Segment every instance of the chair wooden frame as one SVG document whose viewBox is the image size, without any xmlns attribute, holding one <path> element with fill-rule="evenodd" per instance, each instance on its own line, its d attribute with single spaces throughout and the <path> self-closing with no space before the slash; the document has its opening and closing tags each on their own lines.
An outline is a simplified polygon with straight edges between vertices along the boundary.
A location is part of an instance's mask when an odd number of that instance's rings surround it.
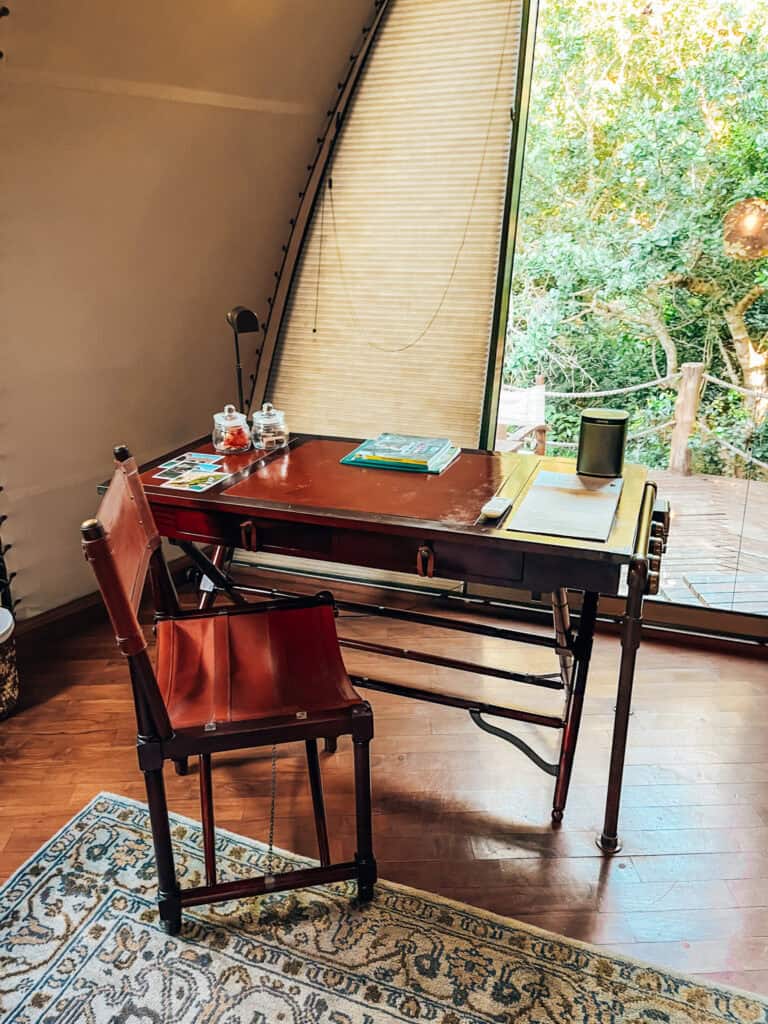
<svg viewBox="0 0 768 1024">
<path fill-rule="evenodd" d="M 137 744 L 139 767 L 144 774 L 159 884 L 158 907 L 163 928 L 170 934 L 179 933 L 183 907 L 241 898 L 356 878 L 358 899 L 362 904 L 372 899 L 377 872 L 373 853 L 369 745 L 373 735 L 373 715 L 369 704 L 363 701 L 348 707 L 247 720 L 173 729 L 137 617 L 145 575 L 149 574 L 157 618 L 185 619 L 223 615 L 262 614 L 272 611 L 333 604 L 333 596 L 326 592 L 316 596 L 218 608 L 206 612 L 182 610 L 161 549 L 160 540 L 139 479 L 136 463 L 124 445 L 114 449 L 117 481 L 128 490 L 133 506 L 131 529 L 139 528 L 147 542 L 129 586 L 118 567 L 107 529 L 97 518 L 86 521 L 80 528 L 85 556 L 93 568 L 116 634 L 118 648 L 127 657 L 138 727 Z M 224 882 L 217 880 L 211 754 L 218 752 L 275 745 L 304 739 L 321 866 Z M 165 760 L 173 760 L 182 773 L 189 757 L 198 756 L 206 885 L 181 889 L 176 877 L 163 773 Z M 318 737 L 333 739 L 349 734 L 353 739 L 357 849 L 353 860 L 331 864 L 317 744 Z"/>
</svg>

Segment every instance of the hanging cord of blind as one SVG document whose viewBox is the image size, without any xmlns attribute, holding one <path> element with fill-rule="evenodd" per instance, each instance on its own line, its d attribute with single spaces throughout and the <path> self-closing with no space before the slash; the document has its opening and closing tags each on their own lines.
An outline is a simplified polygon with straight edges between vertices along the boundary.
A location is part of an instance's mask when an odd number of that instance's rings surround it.
<svg viewBox="0 0 768 1024">
<path fill-rule="evenodd" d="M 347 278 L 340 243 L 333 196 L 333 167 L 329 167 L 327 186 L 324 190 L 321 211 L 321 230 L 320 243 L 322 247 L 322 236 L 323 213 L 327 194 L 329 203 L 332 232 L 341 281 L 350 313 L 363 342 L 382 351 L 395 354 L 406 351 L 416 346 L 430 331 L 441 311 L 453 281 L 467 239 L 484 169 L 505 60 L 507 54 L 512 10 L 514 5 L 510 2 L 507 7 L 502 45 L 498 62 L 493 94 L 488 117 L 479 165 L 461 238 L 444 288 L 436 306 L 422 330 L 410 341 L 403 345 L 391 347 L 373 341 L 362 324 L 358 315 Z M 319 286 L 319 272 L 318 268 L 318 290 Z"/>
<path fill-rule="evenodd" d="M 318 257 L 318 261 L 315 291 L 312 333 L 317 334 L 320 294 L 321 276 L 324 234 L 325 206 L 325 191 L 323 191 L 320 210 L 320 217 Z"/>
</svg>

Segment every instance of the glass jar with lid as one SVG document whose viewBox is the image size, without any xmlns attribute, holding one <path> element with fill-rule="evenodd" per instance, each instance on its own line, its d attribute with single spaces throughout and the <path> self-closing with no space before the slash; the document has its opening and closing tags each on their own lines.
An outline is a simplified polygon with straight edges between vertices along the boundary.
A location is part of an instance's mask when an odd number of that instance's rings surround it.
<svg viewBox="0 0 768 1024">
<path fill-rule="evenodd" d="M 271 403 L 265 402 L 260 411 L 253 413 L 252 422 L 253 422 L 252 435 L 254 447 L 270 450 L 287 445 L 289 438 L 284 411 L 275 409 Z"/>
<path fill-rule="evenodd" d="M 251 446 L 251 442 L 246 415 L 237 411 L 234 405 L 229 404 L 224 407 L 223 411 L 213 415 L 214 427 L 212 434 L 212 441 L 216 451 L 223 454 L 238 454 L 248 451 Z"/>
</svg>

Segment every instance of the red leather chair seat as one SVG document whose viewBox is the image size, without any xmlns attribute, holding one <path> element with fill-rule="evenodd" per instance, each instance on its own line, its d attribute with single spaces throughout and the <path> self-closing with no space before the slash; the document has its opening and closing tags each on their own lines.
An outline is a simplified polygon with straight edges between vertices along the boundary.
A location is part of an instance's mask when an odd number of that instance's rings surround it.
<svg viewBox="0 0 768 1024">
<path fill-rule="evenodd" d="M 363 702 L 351 685 L 339 652 L 332 607 L 324 606 L 160 620 L 157 625 L 157 680 L 174 728 L 198 726 L 211 722 L 223 723 L 342 708 Z"/>
</svg>

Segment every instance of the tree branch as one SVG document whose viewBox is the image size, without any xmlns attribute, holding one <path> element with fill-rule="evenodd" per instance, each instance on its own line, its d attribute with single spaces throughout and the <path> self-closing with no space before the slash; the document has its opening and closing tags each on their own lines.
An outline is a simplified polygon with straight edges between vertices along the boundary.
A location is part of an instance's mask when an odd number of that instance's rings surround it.
<svg viewBox="0 0 768 1024">
<path fill-rule="evenodd" d="M 762 285 L 756 285 L 745 294 L 741 299 L 730 308 L 729 312 L 739 316 L 743 316 L 751 305 L 767 291 L 766 286 Z"/>
<path fill-rule="evenodd" d="M 723 299 L 723 290 L 719 285 L 712 281 L 684 274 L 672 274 L 659 281 L 655 287 L 672 286 L 682 287 L 695 294 L 703 295 Z"/>
<path fill-rule="evenodd" d="M 649 331 L 656 337 L 665 353 L 667 365 L 667 374 L 677 373 L 678 367 L 678 360 L 676 344 L 663 318 L 653 306 L 647 311 L 632 309 L 619 300 L 602 300 L 593 298 L 589 307 L 596 313 L 606 316 L 611 316 L 642 327 Z M 654 295 L 648 297 L 653 300 Z"/>
<path fill-rule="evenodd" d="M 759 352 L 752 340 L 745 319 L 746 312 L 753 303 L 767 291 L 764 285 L 755 285 L 738 301 L 724 310 L 724 317 L 728 327 L 740 367 L 745 386 L 756 391 L 765 391 L 768 380 L 768 354 Z M 760 423 L 765 416 L 768 405 L 765 399 L 757 399 L 750 397 L 746 403 L 753 413 L 756 423 Z"/>
<path fill-rule="evenodd" d="M 723 360 L 726 372 L 732 383 L 739 384 L 740 380 L 738 375 L 734 367 L 730 356 L 718 332 L 716 336 L 717 343 L 721 356 Z"/>
</svg>

